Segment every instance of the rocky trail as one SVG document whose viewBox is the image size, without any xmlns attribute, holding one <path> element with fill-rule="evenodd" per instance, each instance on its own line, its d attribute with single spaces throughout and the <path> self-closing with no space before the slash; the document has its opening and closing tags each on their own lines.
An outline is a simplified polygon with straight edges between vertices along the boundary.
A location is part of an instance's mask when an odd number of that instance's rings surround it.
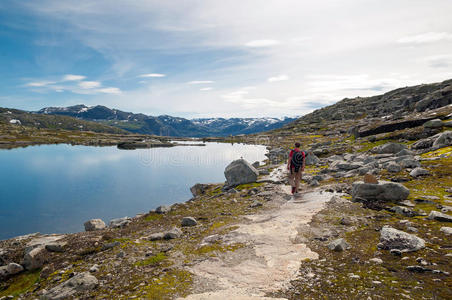
<svg viewBox="0 0 452 300">
<path fill-rule="evenodd" d="M 249 246 L 242 251 L 228 252 L 221 256 L 209 259 L 191 267 L 189 270 L 196 276 L 196 285 L 212 291 L 193 294 L 183 299 L 270 299 L 263 295 L 285 288 L 297 276 L 302 260 L 318 258 L 318 254 L 312 251 L 303 243 L 297 242 L 297 236 L 302 225 L 308 224 L 311 220 L 312 216 L 324 208 L 325 203 L 333 197 L 333 193 L 313 191 L 305 192 L 295 197 L 289 196 L 291 186 L 283 185 L 277 185 L 274 190 L 271 201 L 272 207 L 257 214 L 246 215 L 243 223 L 235 224 L 236 229 L 221 237 L 222 241 L 227 244 L 245 243 Z M 284 165 L 272 172 L 269 178 L 279 178 L 284 177 Z"/>
</svg>

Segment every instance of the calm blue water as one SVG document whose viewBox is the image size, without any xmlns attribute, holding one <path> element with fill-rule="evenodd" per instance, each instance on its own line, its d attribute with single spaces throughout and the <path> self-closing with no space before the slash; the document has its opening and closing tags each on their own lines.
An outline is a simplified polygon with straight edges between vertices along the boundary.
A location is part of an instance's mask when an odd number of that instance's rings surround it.
<svg viewBox="0 0 452 300">
<path fill-rule="evenodd" d="M 37 146 L 10 150 L 0 150 L 0 240 L 32 232 L 51 233 L 62 233 L 84 231 L 83 224 L 87 219 L 100 218 L 107 222 L 112 218 L 131 216 L 148 211 L 162 204 L 171 204 L 188 200 L 192 196 L 188 188 L 197 183 L 224 182 L 224 168 L 233 160 L 242 157 L 251 162 L 264 160 L 265 147 L 239 144 L 207 143 L 206 147 L 184 146 L 165 148 L 130 150 L 120 150 L 115 147 L 95 147 L 60 145 Z"/>
</svg>

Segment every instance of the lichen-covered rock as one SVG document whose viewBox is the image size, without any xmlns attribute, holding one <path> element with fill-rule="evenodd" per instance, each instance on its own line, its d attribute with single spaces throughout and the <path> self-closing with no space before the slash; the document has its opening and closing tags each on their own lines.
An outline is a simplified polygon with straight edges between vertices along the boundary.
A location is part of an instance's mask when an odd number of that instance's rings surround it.
<svg viewBox="0 0 452 300">
<path fill-rule="evenodd" d="M 421 166 L 420 162 L 414 159 L 407 158 L 409 159 L 405 159 L 401 161 L 400 160 L 400 165 L 404 168 L 416 168 Z"/>
<path fill-rule="evenodd" d="M 386 167 L 386 170 L 390 172 L 395 173 L 400 172 L 402 169 L 402 167 L 398 164 L 394 162 L 390 162 Z"/>
<path fill-rule="evenodd" d="M 369 183 L 365 183 L 360 181 L 353 183 L 352 188 L 352 199 L 356 201 L 360 199 L 372 200 L 389 201 L 401 201 L 406 199 L 409 195 L 409 191 L 406 187 L 399 183 L 385 181 L 381 181 L 377 184 Z"/>
<path fill-rule="evenodd" d="M 380 242 L 377 246 L 381 249 L 391 250 L 392 249 L 396 249 L 408 252 L 417 251 L 425 247 L 425 241 L 417 236 L 395 229 L 389 226 L 385 226 L 381 229 L 380 238 Z"/>
<path fill-rule="evenodd" d="M 196 226 L 198 224 L 195 218 L 191 217 L 184 217 L 181 222 L 181 226 L 185 227 Z"/>
<path fill-rule="evenodd" d="M 20 264 L 14 263 L 9 263 L 7 266 L 7 270 L 10 275 L 13 275 L 22 272 L 24 269 Z"/>
<path fill-rule="evenodd" d="M 225 169 L 224 174 L 226 178 L 226 185 L 231 186 L 256 182 L 259 172 L 244 159 L 239 159 L 230 163 Z"/>
<path fill-rule="evenodd" d="M 434 220 L 442 222 L 452 222 L 452 216 L 436 211 L 431 211 L 427 218 L 431 220 Z"/>
<path fill-rule="evenodd" d="M 446 234 L 447 235 L 452 235 L 452 227 L 442 227 L 441 226 L 440 231 Z"/>
<path fill-rule="evenodd" d="M 167 232 L 166 231 L 163 238 L 166 240 L 173 239 L 175 239 L 181 237 L 183 233 L 182 232 L 179 228 L 175 227 L 174 228 Z"/>
<path fill-rule="evenodd" d="M 395 143 L 386 143 L 386 144 L 374 147 L 375 148 L 371 149 L 371 152 L 379 154 L 395 154 L 407 148 L 407 146 L 403 144 Z"/>
<path fill-rule="evenodd" d="M 97 278 L 92 275 L 88 272 L 84 272 L 76 275 L 68 280 L 53 288 L 47 292 L 42 296 L 42 299 L 55 300 L 66 299 L 73 298 L 77 292 L 82 292 L 91 290 L 98 286 L 98 282 Z"/>
<path fill-rule="evenodd" d="M 439 119 L 432 119 L 434 120 L 430 120 L 423 124 L 424 129 L 425 128 L 432 129 L 437 128 L 441 128 L 443 125 L 442 121 Z"/>
<path fill-rule="evenodd" d="M 25 252 L 24 260 L 23 264 L 27 270 L 32 270 L 37 269 L 43 266 L 46 260 L 46 256 L 47 252 L 43 246 L 40 246 Z"/>
<path fill-rule="evenodd" d="M 432 146 L 438 148 L 449 146 L 451 146 L 452 144 L 452 131 L 445 131 L 447 132 L 440 133 L 436 139 L 434 141 Z"/>
<path fill-rule="evenodd" d="M 101 230 L 106 228 L 106 224 L 100 219 L 93 219 L 86 221 L 84 224 L 85 231 L 94 231 Z"/>
<path fill-rule="evenodd" d="M 414 169 L 410 172 L 410 176 L 414 177 L 425 176 L 430 174 L 429 171 L 423 168 L 419 167 L 418 167 Z"/>
<path fill-rule="evenodd" d="M 328 246 L 329 249 L 335 251 L 343 251 L 350 248 L 350 245 L 342 238 L 338 239 L 337 239 L 331 242 Z"/>
<path fill-rule="evenodd" d="M 306 154 L 305 161 L 305 165 L 315 165 L 319 163 L 320 161 L 320 159 L 312 152 L 307 152 Z"/>
</svg>

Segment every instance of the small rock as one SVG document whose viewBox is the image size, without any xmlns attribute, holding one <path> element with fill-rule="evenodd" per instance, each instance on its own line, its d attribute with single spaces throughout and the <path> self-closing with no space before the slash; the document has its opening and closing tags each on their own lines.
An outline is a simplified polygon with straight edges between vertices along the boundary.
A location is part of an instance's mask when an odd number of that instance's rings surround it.
<svg viewBox="0 0 452 300">
<path fill-rule="evenodd" d="M 165 240 L 174 239 L 181 237 L 183 233 L 182 232 L 179 228 L 175 227 L 174 228 L 164 234 L 164 237 L 163 237 Z"/>
<path fill-rule="evenodd" d="M 314 179 L 310 181 L 309 185 L 312 187 L 314 187 L 319 186 L 319 182 L 316 180 Z"/>
<path fill-rule="evenodd" d="M 250 208 L 254 208 L 259 207 L 263 205 L 262 203 L 256 200 L 255 200 L 250 204 Z"/>
<path fill-rule="evenodd" d="M 109 243 L 103 245 L 102 248 L 103 251 L 114 248 L 115 247 L 120 245 L 120 242 L 116 241 L 115 242 Z"/>
<path fill-rule="evenodd" d="M 340 224 L 343 225 L 349 226 L 353 224 L 353 222 L 352 218 L 348 217 L 344 217 L 340 220 Z"/>
<path fill-rule="evenodd" d="M 380 264 L 384 263 L 383 262 L 383 260 L 379 258 L 371 258 L 369 261 L 373 263 Z"/>
<path fill-rule="evenodd" d="M 400 256 L 402 255 L 402 251 L 401 251 L 398 249 L 391 249 L 390 252 L 391 254 L 396 256 Z"/>
<path fill-rule="evenodd" d="M 423 124 L 423 127 L 426 128 L 432 129 L 437 128 L 441 128 L 443 125 L 442 121 L 439 119 L 432 119 L 434 120 L 430 120 Z"/>
<path fill-rule="evenodd" d="M 84 223 L 85 231 L 95 231 L 105 229 L 106 227 L 105 223 L 100 219 L 92 219 L 88 221 L 87 221 Z"/>
<path fill-rule="evenodd" d="M 156 213 L 160 214 L 164 214 L 170 212 L 171 208 L 169 206 L 164 205 L 157 207 L 155 210 Z"/>
<path fill-rule="evenodd" d="M 400 160 L 400 165 L 404 168 L 416 168 L 421 166 L 421 165 L 418 160 L 412 159 L 405 159 L 401 161 Z"/>
<path fill-rule="evenodd" d="M 349 244 L 342 238 L 338 239 L 337 239 L 331 242 L 328 246 L 329 249 L 335 251 L 343 251 L 350 248 Z"/>
<path fill-rule="evenodd" d="M 406 269 L 411 272 L 421 273 L 433 271 L 431 269 L 420 266 L 407 266 Z"/>
<path fill-rule="evenodd" d="M 388 249 L 395 250 L 393 249 L 403 250 L 408 252 L 415 251 L 419 250 L 425 247 L 425 241 L 417 236 L 398 230 L 388 226 L 384 226 L 380 233 L 380 239 L 379 248 L 384 249 Z"/>
<path fill-rule="evenodd" d="M 121 251 L 117 253 L 116 257 L 119 258 L 124 258 L 125 256 L 125 252 L 123 251 Z"/>
<path fill-rule="evenodd" d="M 441 226 L 440 231 L 446 234 L 447 235 L 451 235 L 452 233 L 452 227 L 442 227 Z"/>
<path fill-rule="evenodd" d="M 165 238 L 164 237 L 165 233 L 163 232 L 158 232 L 160 233 L 156 233 L 152 234 L 145 238 L 146 240 L 151 241 L 161 240 Z"/>
<path fill-rule="evenodd" d="M 413 217 L 418 215 L 417 213 L 410 209 L 406 207 L 400 206 L 393 206 L 395 207 L 391 207 L 390 210 L 391 211 L 395 213 L 410 217 Z"/>
<path fill-rule="evenodd" d="M 411 201 L 407 200 L 403 200 L 405 201 L 401 201 L 400 204 L 410 207 L 415 207 L 415 203 L 414 205 Z"/>
<path fill-rule="evenodd" d="M 190 188 L 190 190 L 193 196 L 196 197 L 205 193 L 205 192 L 209 186 L 205 184 L 202 184 L 198 183 L 196 184 Z"/>
<path fill-rule="evenodd" d="M 442 222 L 452 222 L 452 216 L 450 216 L 446 214 L 439 212 L 435 211 L 431 211 L 427 218 L 431 220 L 434 220 Z"/>
<path fill-rule="evenodd" d="M 54 243 L 50 243 L 45 246 L 45 249 L 50 252 L 64 252 L 64 249 L 67 244 L 67 242 L 52 242 Z"/>
<path fill-rule="evenodd" d="M 428 170 L 425 169 L 420 167 L 417 167 L 410 172 L 410 176 L 414 177 L 425 176 L 430 174 Z"/>
<path fill-rule="evenodd" d="M 260 165 L 260 163 L 261 162 L 257 161 L 253 163 L 252 166 L 257 169 Z"/>
<path fill-rule="evenodd" d="M 386 167 L 386 170 L 390 172 L 395 173 L 400 172 L 402 169 L 402 167 L 398 164 L 394 162 L 390 162 Z"/>
<path fill-rule="evenodd" d="M 397 157 L 404 156 L 409 156 L 407 155 L 412 156 L 413 154 L 413 152 L 407 149 L 404 149 L 399 152 L 397 153 L 396 154 Z"/>
<path fill-rule="evenodd" d="M 23 271 L 24 269 L 20 264 L 14 263 L 9 263 L 7 266 L 7 271 L 10 275 L 14 275 Z"/>
<path fill-rule="evenodd" d="M 89 270 L 89 272 L 94 273 L 99 271 L 99 266 L 98 264 L 94 264 Z"/>
<path fill-rule="evenodd" d="M 113 219 L 111 220 L 109 226 L 113 228 L 118 228 L 127 226 L 130 222 L 131 224 L 131 218 L 127 217 L 122 217 L 124 218 L 119 218 Z"/>
<path fill-rule="evenodd" d="M 196 226 L 198 224 L 196 220 L 192 217 L 184 217 L 181 222 L 181 226 L 185 227 Z"/>
</svg>

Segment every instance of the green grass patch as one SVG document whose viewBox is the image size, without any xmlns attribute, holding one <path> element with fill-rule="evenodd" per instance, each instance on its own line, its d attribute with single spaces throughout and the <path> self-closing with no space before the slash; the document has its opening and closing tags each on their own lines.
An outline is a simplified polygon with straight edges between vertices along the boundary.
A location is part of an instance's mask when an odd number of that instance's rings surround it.
<svg viewBox="0 0 452 300">
<path fill-rule="evenodd" d="M 0 297 L 7 296 L 12 295 L 10 296 L 16 297 L 26 292 L 31 289 L 36 282 L 38 282 L 40 275 L 40 270 L 36 270 L 34 271 L 26 272 L 19 275 L 15 277 L 13 282 L 4 290 L 0 290 Z"/>
<path fill-rule="evenodd" d="M 163 253 L 157 253 L 159 254 L 150 257 L 142 261 L 137 262 L 133 265 L 138 266 L 151 266 L 156 265 L 165 260 L 168 257 Z"/>
</svg>

